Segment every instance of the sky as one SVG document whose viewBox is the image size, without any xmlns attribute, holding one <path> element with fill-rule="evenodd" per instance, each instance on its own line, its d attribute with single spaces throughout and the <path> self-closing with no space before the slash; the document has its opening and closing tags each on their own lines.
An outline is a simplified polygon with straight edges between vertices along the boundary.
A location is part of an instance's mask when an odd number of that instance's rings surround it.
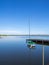
<svg viewBox="0 0 49 65">
<path fill-rule="evenodd" d="M 49 34 L 49 0 L 0 0 L 0 34 L 29 34 L 29 20 L 30 22 L 30 34 Z"/>
</svg>

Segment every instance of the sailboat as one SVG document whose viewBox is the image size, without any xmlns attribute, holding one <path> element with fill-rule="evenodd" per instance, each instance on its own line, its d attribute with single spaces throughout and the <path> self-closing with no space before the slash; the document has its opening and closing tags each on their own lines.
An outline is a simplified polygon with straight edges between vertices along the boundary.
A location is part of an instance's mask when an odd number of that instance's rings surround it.
<svg viewBox="0 0 49 65">
<path fill-rule="evenodd" d="M 32 41 L 30 37 L 30 18 L 29 21 L 29 39 L 26 39 L 27 45 L 29 48 L 34 48 L 35 46 L 35 42 Z"/>
</svg>

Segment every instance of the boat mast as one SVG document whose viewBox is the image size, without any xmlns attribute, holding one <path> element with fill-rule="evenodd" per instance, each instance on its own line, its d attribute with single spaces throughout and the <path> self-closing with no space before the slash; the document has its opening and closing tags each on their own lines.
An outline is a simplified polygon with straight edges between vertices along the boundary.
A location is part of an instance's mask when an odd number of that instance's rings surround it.
<svg viewBox="0 0 49 65">
<path fill-rule="evenodd" d="M 29 40 L 30 38 L 30 16 L 29 18 Z"/>
</svg>

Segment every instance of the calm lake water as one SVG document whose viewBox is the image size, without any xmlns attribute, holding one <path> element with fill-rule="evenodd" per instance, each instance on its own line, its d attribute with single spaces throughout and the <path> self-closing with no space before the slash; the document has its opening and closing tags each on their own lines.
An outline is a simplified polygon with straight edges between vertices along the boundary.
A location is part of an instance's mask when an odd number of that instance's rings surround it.
<svg viewBox="0 0 49 65">
<path fill-rule="evenodd" d="M 43 45 L 35 44 L 35 48 L 31 48 L 31 49 L 27 46 L 26 39 L 30 38 L 27 36 L 6 36 L 8 37 L 4 37 L 0 38 L 0 65 L 42 65 L 42 51 Z M 48 45 L 44 45 L 44 62 L 45 60 L 44 65 L 49 65 L 49 46 Z M 38 38 L 43 39 L 49 39 L 49 37 L 41 36 L 42 37 L 38 36 L 31 36 L 31 38 L 36 38 L 40 39 Z"/>
</svg>

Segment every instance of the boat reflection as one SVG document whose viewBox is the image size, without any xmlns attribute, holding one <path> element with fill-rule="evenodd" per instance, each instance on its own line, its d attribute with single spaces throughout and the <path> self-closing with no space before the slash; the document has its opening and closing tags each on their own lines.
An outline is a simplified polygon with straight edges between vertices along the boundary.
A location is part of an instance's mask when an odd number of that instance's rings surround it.
<svg viewBox="0 0 49 65">
<path fill-rule="evenodd" d="M 35 48 L 35 45 L 33 44 L 29 44 L 31 45 L 27 44 L 27 47 L 30 48 Z"/>
</svg>

